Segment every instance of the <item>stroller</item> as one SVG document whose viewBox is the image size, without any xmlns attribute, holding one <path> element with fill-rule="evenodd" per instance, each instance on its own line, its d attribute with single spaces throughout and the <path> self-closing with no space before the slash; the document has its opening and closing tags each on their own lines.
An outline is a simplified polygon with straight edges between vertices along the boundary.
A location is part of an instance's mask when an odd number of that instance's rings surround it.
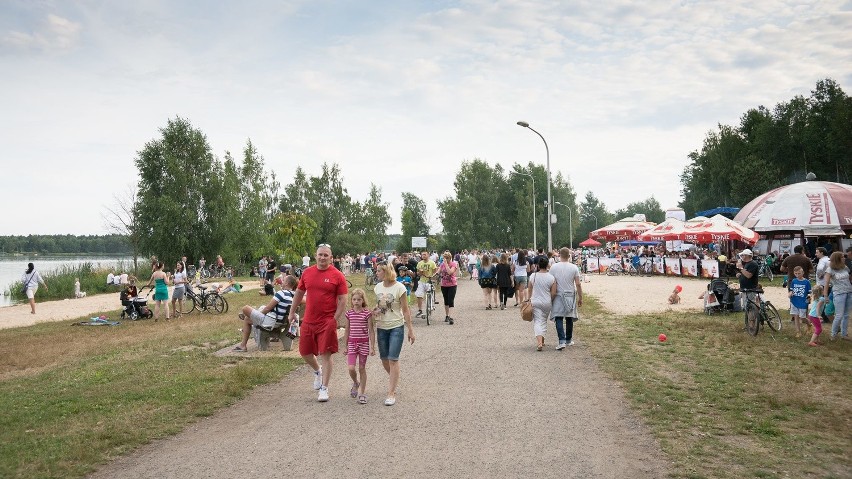
<svg viewBox="0 0 852 479">
<path fill-rule="evenodd" d="M 143 297 L 144 285 L 135 297 L 129 297 L 126 289 L 120 293 L 120 297 L 123 308 L 121 315 L 121 319 L 128 317 L 130 320 L 135 321 L 139 319 L 148 319 L 153 318 L 153 312 L 147 305 L 147 298 L 151 291 L 151 289 Z"/>
<path fill-rule="evenodd" d="M 717 278 L 712 280 L 707 287 L 707 291 L 704 296 L 704 307 L 705 313 L 709 315 L 714 313 L 736 311 L 736 292 L 731 288 L 726 280 Z"/>
</svg>

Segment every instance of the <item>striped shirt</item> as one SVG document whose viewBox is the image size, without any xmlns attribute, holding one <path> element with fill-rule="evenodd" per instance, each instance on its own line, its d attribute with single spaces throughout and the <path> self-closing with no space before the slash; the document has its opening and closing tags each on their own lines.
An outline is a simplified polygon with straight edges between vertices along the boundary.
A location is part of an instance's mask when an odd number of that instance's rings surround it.
<svg viewBox="0 0 852 479">
<path fill-rule="evenodd" d="M 286 319 L 288 315 L 293 302 L 294 292 L 290 290 L 280 290 L 273 295 L 278 302 L 272 312 L 278 321 Z"/>
<path fill-rule="evenodd" d="M 362 342 L 366 342 L 369 340 L 368 329 L 368 320 L 372 313 L 369 309 L 363 309 L 359 311 L 350 310 L 345 313 L 345 315 L 349 323 L 349 343 Z"/>
</svg>

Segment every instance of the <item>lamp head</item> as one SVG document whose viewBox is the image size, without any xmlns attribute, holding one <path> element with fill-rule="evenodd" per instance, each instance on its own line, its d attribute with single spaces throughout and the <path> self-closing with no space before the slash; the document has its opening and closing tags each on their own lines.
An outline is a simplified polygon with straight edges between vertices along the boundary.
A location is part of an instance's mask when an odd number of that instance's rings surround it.
<svg viewBox="0 0 852 479">
<path fill-rule="evenodd" d="M 518 120 L 517 125 L 527 128 L 529 128 L 529 123 L 524 121 L 519 121 Z"/>
</svg>

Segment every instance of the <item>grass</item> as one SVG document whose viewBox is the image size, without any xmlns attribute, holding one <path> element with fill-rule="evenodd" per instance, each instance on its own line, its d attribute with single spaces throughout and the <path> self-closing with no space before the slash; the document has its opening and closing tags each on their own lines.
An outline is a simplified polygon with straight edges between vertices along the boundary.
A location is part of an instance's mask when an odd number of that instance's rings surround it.
<svg viewBox="0 0 852 479">
<path fill-rule="evenodd" d="M 279 380 L 300 363 L 292 359 L 269 357 L 258 359 L 213 356 L 214 351 L 238 341 L 235 309 L 243 304 L 259 304 L 256 290 L 228 296 L 232 314 L 217 316 L 191 314 L 171 323 L 147 321 L 125 322 L 119 327 L 73 327 L 73 321 L 40 324 L 32 327 L 0 330 L 0 434 L 0 477 L 25 478 L 80 477 L 94 470 L 96 466 L 152 440 L 177 433 L 192 422 L 242 398 L 256 386 Z M 118 316 L 118 311 L 108 314 L 114 318 Z"/>
<path fill-rule="evenodd" d="M 619 317 L 607 313 L 591 298 L 583 306 L 590 323 L 581 329 L 593 354 L 607 373 L 623 384 L 633 406 L 651 427 L 673 465 L 673 478 L 801 477 L 850 477 L 848 448 L 852 441 L 852 362 L 849 358 L 852 344 L 839 340 L 829 343 L 825 329 L 822 338 L 828 344 L 819 348 L 808 347 L 806 338 L 796 338 L 786 310 L 780 311 L 785 319 L 782 332 L 773 335 L 763 329 L 755 339 L 743 331 L 743 313 L 725 315 L 683 314 L 674 313 Z M 669 336 L 666 342 L 657 341 L 660 332 Z"/>
</svg>

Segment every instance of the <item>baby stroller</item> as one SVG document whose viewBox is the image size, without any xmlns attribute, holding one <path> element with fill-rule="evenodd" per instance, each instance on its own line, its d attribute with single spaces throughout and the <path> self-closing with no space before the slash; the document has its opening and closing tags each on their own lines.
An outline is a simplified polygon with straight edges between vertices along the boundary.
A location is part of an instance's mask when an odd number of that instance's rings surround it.
<svg viewBox="0 0 852 479">
<path fill-rule="evenodd" d="M 714 313 L 735 311 L 736 296 L 735 293 L 726 280 L 717 278 L 712 280 L 708 285 L 704 298 L 704 309 L 707 315 Z"/>
<path fill-rule="evenodd" d="M 143 295 L 144 287 L 139 290 L 139 291 L 136 297 L 129 297 L 127 294 L 127 290 L 122 291 L 120 295 L 121 303 L 124 308 L 121 315 L 121 319 L 128 317 L 130 320 L 135 321 L 139 319 L 148 319 L 153 318 L 153 312 L 147 305 L 147 298 L 151 291 L 149 288 L 148 294 Z"/>
</svg>

